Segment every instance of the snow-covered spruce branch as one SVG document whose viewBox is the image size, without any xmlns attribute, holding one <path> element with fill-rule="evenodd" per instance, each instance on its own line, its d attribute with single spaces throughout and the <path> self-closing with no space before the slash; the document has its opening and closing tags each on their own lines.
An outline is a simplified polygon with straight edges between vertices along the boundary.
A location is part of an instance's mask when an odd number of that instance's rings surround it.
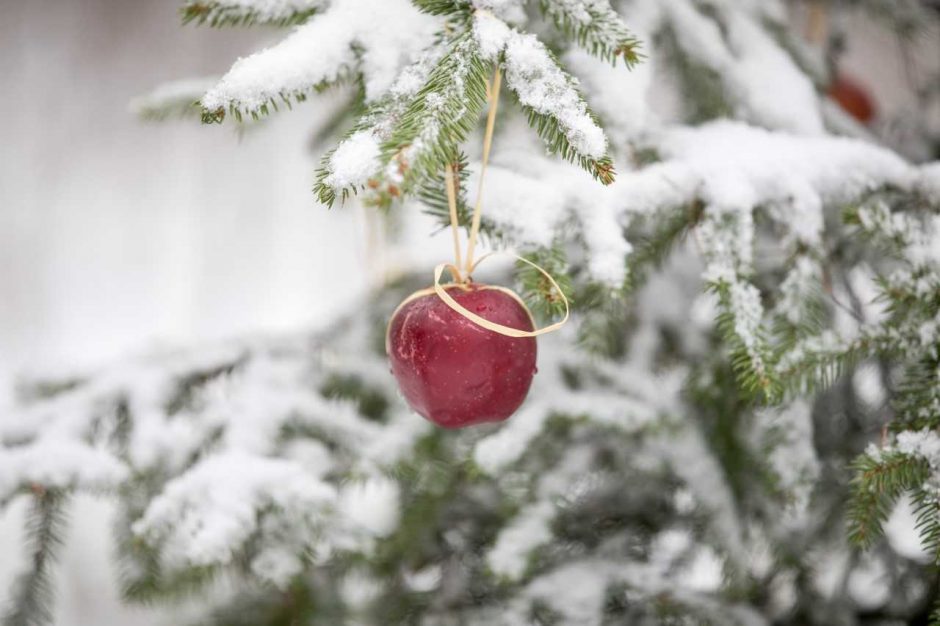
<svg viewBox="0 0 940 626">
<path fill-rule="evenodd" d="M 180 10 L 183 23 L 207 24 L 211 27 L 268 25 L 279 26 L 288 26 L 302 23 L 327 5 L 328 0 L 184 0 Z"/>
<path fill-rule="evenodd" d="M 853 495 L 850 508 L 850 539 L 864 547 L 869 547 L 883 532 L 883 527 L 894 505 L 903 494 L 910 493 L 914 502 L 916 525 L 923 545 L 934 561 L 940 561 L 940 516 L 937 511 L 940 488 L 940 440 L 934 430 L 899 432 L 890 443 L 880 448 L 872 447 L 857 460 L 855 467 L 857 473 L 853 483 Z"/>
<path fill-rule="evenodd" d="M 444 49 L 439 45 L 432 47 L 393 84 L 389 94 L 370 108 L 347 137 L 332 151 L 326 154 L 318 174 L 315 192 L 321 201 L 330 206 L 339 195 L 344 199 L 367 185 L 393 199 L 412 192 L 415 186 L 439 178 L 444 164 L 456 161 L 460 145 L 475 126 L 486 101 L 490 65 L 483 60 L 476 41 L 469 33 L 462 33 L 448 43 Z"/>
<path fill-rule="evenodd" d="M 781 384 L 774 369 L 773 350 L 768 341 L 763 321 L 764 314 L 759 291 L 751 283 L 735 279 L 722 278 L 708 284 L 717 296 L 720 310 L 717 319 L 717 327 L 731 351 L 730 358 L 740 385 L 746 391 L 762 395 L 770 403 L 778 402 L 781 391 Z"/>
<path fill-rule="evenodd" d="M 640 61 L 639 48 L 641 43 L 629 30 L 618 13 L 612 8 L 609 0 L 539 0 L 539 5 L 543 13 L 550 17 L 558 28 L 595 56 L 615 64 L 622 59 L 628 68 Z"/>
<path fill-rule="evenodd" d="M 238 119 L 246 115 L 255 118 L 279 110 L 280 105 L 289 109 L 293 102 L 305 100 L 309 95 L 345 81 L 361 80 L 367 101 L 379 99 L 395 80 L 402 68 L 432 43 L 439 21 L 420 12 L 406 0 L 391 0 L 375 3 L 365 0 L 348 0 L 331 4 L 329 8 L 295 30 L 278 44 L 238 61 L 202 99 L 205 121 L 219 122 L 229 113 Z M 388 54 L 393 49 L 399 54 Z"/>
<path fill-rule="evenodd" d="M 513 91 L 528 117 L 529 125 L 535 129 L 550 151 L 578 164 L 597 180 L 606 185 L 614 181 L 613 163 L 607 154 L 608 140 L 596 117 L 588 108 L 572 77 L 560 67 L 550 50 L 532 34 L 522 33 L 491 14 L 481 12 L 474 16 L 473 30 L 485 58 L 493 60 L 501 59 L 508 87 Z"/>
</svg>

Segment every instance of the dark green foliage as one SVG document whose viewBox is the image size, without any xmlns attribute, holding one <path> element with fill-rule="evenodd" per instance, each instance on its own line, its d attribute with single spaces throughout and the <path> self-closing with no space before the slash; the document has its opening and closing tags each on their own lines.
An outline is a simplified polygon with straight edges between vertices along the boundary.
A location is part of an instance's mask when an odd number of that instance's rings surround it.
<svg viewBox="0 0 940 626">
<path fill-rule="evenodd" d="M 473 8 L 469 1 L 465 0 L 412 0 L 412 3 L 421 10 L 432 15 L 451 16 L 455 16 L 463 18 L 467 18 L 471 15 Z"/>
<path fill-rule="evenodd" d="M 753 489 L 756 478 L 761 490 L 771 491 L 775 489 L 774 481 L 760 455 L 763 451 L 756 449 L 745 439 L 753 420 L 752 411 L 755 403 L 746 395 L 739 392 L 739 375 L 726 361 L 717 359 L 709 364 L 704 364 L 693 372 L 686 385 L 685 392 L 689 404 L 698 408 L 698 419 L 707 443 L 714 453 L 714 457 L 722 466 L 724 477 L 738 501 L 746 500 Z"/>
<path fill-rule="evenodd" d="M 62 544 L 66 521 L 64 510 L 66 495 L 58 490 L 47 490 L 40 486 L 35 486 L 33 500 L 26 527 L 27 570 L 15 581 L 9 600 L 9 607 L 3 617 L 2 626 L 46 626 L 53 623 L 54 614 L 53 605 L 55 593 L 51 570 Z"/>
<path fill-rule="evenodd" d="M 517 282 L 521 287 L 520 294 L 538 320 L 549 320 L 563 315 L 565 310 L 564 302 L 555 288 L 543 274 L 528 264 L 517 260 L 515 273 Z M 559 245 L 555 245 L 550 248 L 541 248 L 524 255 L 525 258 L 546 270 L 556 281 L 569 302 L 569 306 L 573 306 L 572 297 L 572 282 L 568 272 L 567 258 L 564 249 Z"/>
<path fill-rule="evenodd" d="M 660 268 L 678 244 L 685 240 L 687 236 L 700 222 L 704 214 L 704 203 L 696 201 L 690 205 L 676 208 L 670 211 L 657 213 L 652 219 L 633 225 L 629 236 L 633 249 L 627 260 L 627 277 L 624 289 L 628 293 L 636 292 L 645 282 L 651 272 Z"/>
<path fill-rule="evenodd" d="M 193 622 L 191 626 L 297 626 L 303 624 L 327 625 L 344 623 L 344 615 L 337 605 L 337 598 L 317 593 L 318 589 L 307 581 L 296 580 L 286 589 L 282 591 L 264 587 L 248 589 L 238 594 L 197 622 Z M 333 593 L 338 594 L 334 588 Z"/>
<path fill-rule="evenodd" d="M 635 311 L 627 298 L 611 294 L 599 285 L 589 285 L 575 293 L 576 309 L 580 317 L 578 329 L 578 347 L 588 353 L 612 359 L 622 358 L 627 352 L 631 331 L 635 323 Z"/>
<path fill-rule="evenodd" d="M 932 430 L 940 427 L 940 363 L 937 359 L 926 356 L 921 360 L 908 364 L 896 389 L 897 393 L 894 403 L 895 417 L 890 426 L 892 431 L 897 432 L 908 430 Z"/>
<path fill-rule="evenodd" d="M 180 9 L 183 24 L 208 25 L 212 27 L 244 27 L 262 24 L 283 27 L 299 24 L 305 22 L 317 12 L 317 8 L 297 11 L 271 19 L 254 9 L 228 6 L 214 0 L 185 0 Z"/>
<path fill-rule="evenodd" d="M 374 421 L 385 421 L 389 403 L 382 391 L 370 385 L 360 377 L 355 375 L 348 375 L 334 374 L 327 379 L 320 389 L 320 393 L 326 398 L 337 398 L 349 400 L 356 402 L 360 414 Z"/>
</svg>

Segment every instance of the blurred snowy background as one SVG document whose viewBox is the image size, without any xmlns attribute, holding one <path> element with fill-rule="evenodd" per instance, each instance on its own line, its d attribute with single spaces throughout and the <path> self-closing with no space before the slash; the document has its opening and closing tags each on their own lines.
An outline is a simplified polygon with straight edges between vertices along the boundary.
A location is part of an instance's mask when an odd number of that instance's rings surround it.
<svg viewBox="0 0 940 626">
<path fill-rule="evenodd" d="M 229 126 L 202 127 L 193 123 L 145 124 L 129 113 L 129 101 L 166 80 L 224 72 L 234 57 L 275 38 L 275 32 L 181 28 L 173 0 L 53 0 L 46 2 L 0 1 L 0 74 L 5 95 L 0 101 L 3 132 L 0 144 L 0 405 L 10 400 L 16 374 L 93 367 L 128 354 L 248 333 L 315 327 L 348 305 L 366 287 L 367 239 L 363 217 L 356 207 L 329 211 L 315 204 L 310 190 L 317 155 L 309 151 L 309 138 L 335 100 L 324 96 L 304 105 L 293 115 L 272 116 L 261 131 L 239 138 Z M 72 513 L 71 540 L 64 551 L 59 583 L 62 625 L 155 623 L 155 616 L 142 609 L 119 608 L 108 558 L 107 506 L 82 497 Z M 870 89 L 884 119 L 901 120 L 913 103 L 898 42 L 887 32 L 860 20 L 853 22 L 843 69 Z M 0 518 L 0 600 L 18 563 L 21 507 L 13 507 Z M 929 63 L 940 63 L 940 41 L 926 41 L 915 53 Z"/>
</svg>

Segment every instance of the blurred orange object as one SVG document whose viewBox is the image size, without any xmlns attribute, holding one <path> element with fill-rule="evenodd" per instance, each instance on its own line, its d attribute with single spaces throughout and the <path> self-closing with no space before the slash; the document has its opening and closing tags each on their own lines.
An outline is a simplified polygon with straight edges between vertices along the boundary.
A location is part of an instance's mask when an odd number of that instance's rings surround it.
<svg viewBox="0 0 940 626">
<path fill-rule="evenodd" d="M 851 78 L 839 73 L 829 87 L 828 93 L 829 97 L 839 104 L 842 109 L 861 122 L 867 124 L 873 120 L 878 112 L 874 101 L 867 89 Z"/>
</svg>

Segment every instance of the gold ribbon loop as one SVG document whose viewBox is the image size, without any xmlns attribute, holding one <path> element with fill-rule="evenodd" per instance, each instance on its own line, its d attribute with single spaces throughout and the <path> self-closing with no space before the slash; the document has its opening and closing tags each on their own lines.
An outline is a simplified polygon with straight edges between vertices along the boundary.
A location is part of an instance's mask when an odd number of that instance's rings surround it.
<svg viewBox="0 0 940 626">
<path fill-rule="evenodd" d="M 509 252 L 487 254 L 478 260 L 473 266 L 473 270 L 486 259 L 496 254 L 502 254 L 511 256 L 518 260 L 531 266 L 544 275 L 562 299 L 565 309 L 565 313 L 563 319 L 546 327 L 530 331 L 526 331 L 498 324 L 484 318 L 470 311 L 458 303 L 447 291 L 440 281 L 445 269 L 449 269 L 453 275 L 455 267 L 451 264 L 440 264 L 435 268 L 433 289 L 439 298 L 453 310 L 476 324 L 486 329 L 508 337 L 521 338 L 535 337 L 559 330 L 568 321 L 570 313 L 569 303 L 564 293 L 553 277 L 546 270 L 529 260 Z M 531 319 L 532 316 L 525 304 L 517 295 L 508 290 L 502 290 L 517 300 L 525 309 Z"/>
</svg>

